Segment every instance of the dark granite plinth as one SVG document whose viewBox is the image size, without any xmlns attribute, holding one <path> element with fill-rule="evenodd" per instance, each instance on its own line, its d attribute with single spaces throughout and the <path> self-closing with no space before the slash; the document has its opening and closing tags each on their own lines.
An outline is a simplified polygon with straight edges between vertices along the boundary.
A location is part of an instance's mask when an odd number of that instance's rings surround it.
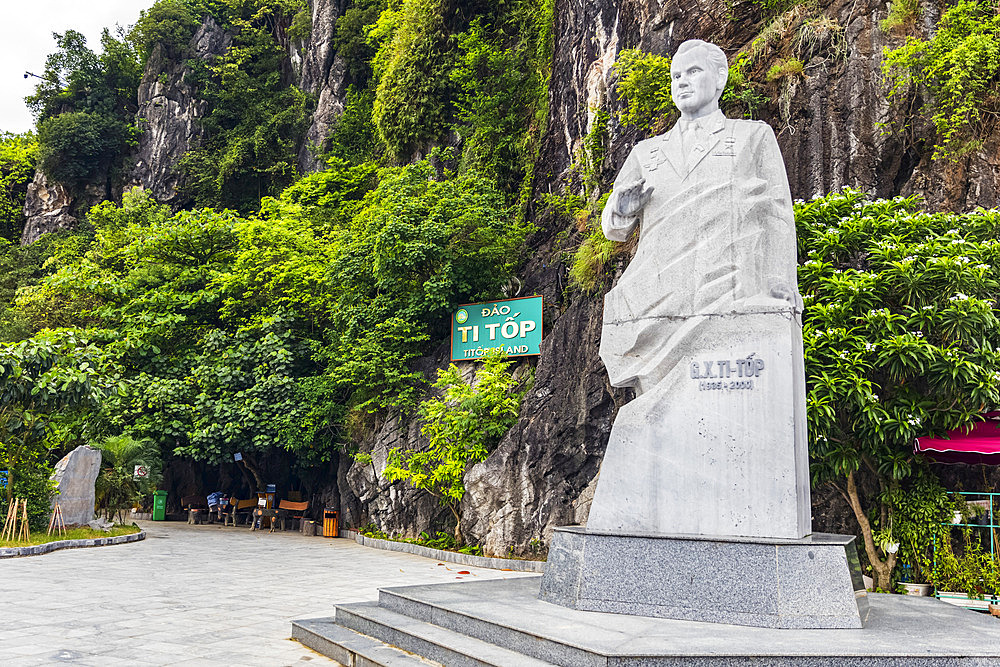
<svg viewBox="0 0 1000 667">
<path fill-rule="evenodd" d="M 776 628 L 862 628 L 869 612 L 853 536 L 817 534 L 798 540 L 685 536 L 661 537 L 597 533 L 574 527 L 555 530 L 539 598 L 543 600 L 581 610 Z"/>
</svg>

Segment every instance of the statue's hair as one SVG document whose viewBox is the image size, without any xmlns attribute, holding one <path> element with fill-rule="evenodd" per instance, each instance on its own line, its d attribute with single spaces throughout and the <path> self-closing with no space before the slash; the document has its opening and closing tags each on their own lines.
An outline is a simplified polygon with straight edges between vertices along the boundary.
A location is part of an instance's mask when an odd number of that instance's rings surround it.
<svg viewBox="0 0 1000 667">
<path fill-rule="evenodd" d="M 699 48 L 704 49 L 711 65 L 725 71 L 726 80 L 728 80 L 728 60 L 721 48 L 714 44 L 698 39 L 692 39 L 682 42 L 673 56 L 675 58 L 688 51 Z"/>
</svg>

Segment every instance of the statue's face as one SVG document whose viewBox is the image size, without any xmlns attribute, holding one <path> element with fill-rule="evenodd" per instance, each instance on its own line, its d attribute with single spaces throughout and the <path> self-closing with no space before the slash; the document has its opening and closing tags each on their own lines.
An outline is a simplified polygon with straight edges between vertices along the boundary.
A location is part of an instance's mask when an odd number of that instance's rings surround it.
<svg viewBox="0 0 1000 667">
<path fill-rule="evenodd" d="M 671 93 L 674 103 L 683 114 L 694 114 L 706 106 L 715 102 L 720 91 L 721 74 L 717 68 L 713 69 L 705 48 L 694 48 L 675 57 L 671 64 Z"/>
</svg>

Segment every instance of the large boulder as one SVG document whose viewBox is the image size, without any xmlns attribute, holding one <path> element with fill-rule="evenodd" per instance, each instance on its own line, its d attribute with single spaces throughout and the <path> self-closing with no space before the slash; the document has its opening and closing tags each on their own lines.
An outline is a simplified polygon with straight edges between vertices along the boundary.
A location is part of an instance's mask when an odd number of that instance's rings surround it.
<svg viewBox="0 0 1000 667">
<path fill-rule="evenodd" d="M 58 494 L 53 498 L 52 505 L 59 503 L 66 526 L 85 525 L 95 518 L 95 483 L 100 470 L 102 455 L 100 450 L 82 444 L 64 457 L 56 464 L 52 479 L 56 482 Z"/>
</svg>

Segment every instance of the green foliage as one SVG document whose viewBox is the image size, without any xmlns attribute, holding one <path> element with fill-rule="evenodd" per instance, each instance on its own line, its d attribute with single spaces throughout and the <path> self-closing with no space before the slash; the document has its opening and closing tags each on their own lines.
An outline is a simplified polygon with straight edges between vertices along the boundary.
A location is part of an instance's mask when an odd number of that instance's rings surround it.
<svg viewBox="0 0 1000 667">
<path fill-rule="evenodd" d="M 160 43 L 171 57 L 180 57 L 186 50 L 189 42 L 201 22 L 201 16 L 198 10 L 203 3 L 186 0 L 160 0 L 148 9 L 141 11 L 139 19 L 133 29 L 136 39 L 147 56 Z"/>
<path fill-rule="evenodd" d="M 603 209 L 609 195 L 604 195 L 598 202 L 594 212 L 584 209 L 577 212 L 578 220 L 584 221 L 586 234 L 581 244 L 574 253 L 569 271 L 570 284 L 587 293 L 592 293 L 601 285 L 607 269 L 613 259 L 627 252 L 628 244 L 608 240 L 600 227 L 600 220 Z"/>
<path fill-rule="evenodd" d="M 127 510 L 138 503 L 160 483 L 162 463 L 158 450 L 152 442 L 147 440 L 138 440 L 126 435 L 120 435 L 107 438 L 101 442 L 93 444 L 102 452 L 101 465 L 95 487 L 97 509 L 102 510 L 109 521 L 117 515 L 119 524 L 124 524 Z M 144 465 L 150 470 L 148 477 L 138 480 L 134 479 L 135 466 Z"/>
<path fill-rule="evenodd" d="M 123 142 L 124 132 L 122 124 L 114 119 L 100 114 L 83 112 L 66 112 L 47 119 L 39 124 L 39 165 L 49 178 L 77 191 L 99 175 L 107 172 L 121 156 L 124 149 Z"/>
<path fill-rule="evenodd" d="M 551 52 L 550 44 L 554 5 L 551 0 L 547 0 L 540 6 L 523 1 L 514 4 L 509 13 L 498 16 L 490 26 L 481 17 L 474 20 L 468 30 L 459 36 L 459 57 L 451 77 L 460 90 L 456 104 L 457 130 L 464 139 L 462 169 L 474 169 L 495 180 L 502 191 L 514 195 L 522 193 L 529 186 L 537 150 L 540 120 L 539 115 L 547 107 Z"/>
<path fill-rule="evenodd" d="M 919 213 L 917 197 L 871 201 L 861 192 L 846 190 L 820 199 L 795 204 L 800 254 L 799 283 L 806 305 L 803 326 L 808 391 L 807 410 L 814 482 L 840 484 L 846 477 L 849 492 L 859 470 L 874 478 L 882 492 L 867 496 L 880 507 L 871 530 L 891 531 L 893 490 L 920 472 L 920 462 L 912 454 L 912 443 L 917 436 L 937 434 L 977 421 L 983 411 L 1000 400 L 1000 327 L 992 300 L 998 289 L 997 270 L 1000 258 L 995 240 L 1000 229 L 1000 213 L 981 210 L 964 215 Z M 882 555 L 868 551 L 873 564 Z"/>
<path fill-rule="evenodd" d="M 625 109 L 618 119 L 625 125 L 637 127 L 641 130 L 662 129 L 667 117 L 675 113 L 676 109 L 671 98 L 670 81 L 670 68 L 671 58 L 643 52 L 639 49 L 627 49 L 620 52 L 614 68 L 619 79 L 617 85 L 619 101 L 625 102 Z"/>
<path fill-rule="evenodd" d="M 886 18 L 881 21 L 880 26 L 882 31 L 888 33 L 905 31 L 913 28 L 921 15 L 919 3 L 917 0 L 896 0 L 890 4 L 890 9 Z"/>
<path fill-rule="evenodd" d="M 51 273 L 50 258 L 72 256 L 81 244 L 86 242 L 86 236 L 78 234 L 55 233 L 44 235 L 36 242 L 27 246 L 12 243 L 0 238 L 0 341 L 17 341 L 29 336 L 39 326 L 32 328 L 32 323 L 24 320 L 16 310 L 12 308 L 16 293 L 23 287 L 29 289 L 45 276 Z M 54 320 L 46 318 L 47 323 L 54 324 Z"/>
<path fill-rule="evenodd" d="M 229 24 L 235 34 L 232 44 L 224 55 L 210 62 L 198 59 L 186 61 L 192 69 L 190 80 L 210 110 L 201 122 L 208 138 L 203 145 L 185 154 L 178 165 L 185 178 L 180 191 L 197 206 L 231 208 L 245 213 L 255 210 L 263 197 L 277 195 L 295 179 L 299 141 L 307 127 L 311 101 L 297 87 L 286 84 L 282 75 L 286 52 L 275 37 L 276 25 L 294 17 L 305 5 L 301 0 L 253 0 L 249 2 L 232 2 L 213 14 L 224 24 Z"/>
<path fill-rule="evenodd" d="M 67 419 L 82 411 L 94 408 L 109 389 L 107 382 L 98 376 L 98 349 L 71 332 L 49 332 L 33 339 L 15 344 L 0 344 L 0 470 L 9 470 L 4 509 L 15 494 L 29 499 L 29 518 L 33 528 L 43 525 L 48 516 L 52 488 L 48 481 L 48 457 L 56 421 Z"/>
<path fill-rule="evenodd" d="M 347 91 L 344 111 L 336 120 L 328 135 L 329 147 L 325 154 L 326 160 L 345 162 L 355 165 L 371 160 L 378 160 L 381 156 L 382 151 L 372 119 L 372 112 L 374 101 L 374 93 L 370 90 L 360 90 L 351 85 Z M 336 163 L 330 166 L 336 169 Z"/>
<path fill-rule="evenodd" d="M 965 592 L 970 599 L 983 599 L 984 595 L 992 597 L 1000 594 L 1000 564 L 992 554 L 984 550 L 977 537 L 973 537 L 971 529 L 963 530 L 964 545 L 960 555 L 956 555 L 950 538 L 942 540 L 935 551 L 933 567 L 930 580 L 939 591 Z"/>
<path fill-rule="evenodd" d="M 297 40 L 302 41 L 306 40 L 310 37 L 312 30 L 312 12 L 308 3 L 304 3 L 303 7 L 293 16 L 291 23 L 286 32 L 287 37 L 291 40 Z"/>
<path fill-rule="evenodd" d="M 933 158 L 956 158 L 978 148 L 990 126 L 988 120 L 994 109 L 1000 63 L 1000 18 L 994 5 L 973 0 L 961 0 L 944 12 L 933 36 L 926 40 L 909 36 L 903 46 L 886 52 L 883 68 L 893 85 L 889 97 L 910 99 L 923 86 L 930 92 L 921 111 L 929 113 L 938 134 Z"/>
<path fill-rule="evenodd" d="M 383 474 L 388 481 L 403 480 L 435 497 L 452 512 L 456 522 L 454 535 L 458 545 L 463 543 L 460 514 L 457 508 L 465 494 L 464 477 L 467 465 L 484 460 L 492 449 L 515 422 L 524 392 L 516 390 L 517 383 L 507 371 L 510 364 L 503 356 L 487 356 L 476 376 L 475 386 L 465 381 L 459 368 L 452 363 L 447 370 L 439 370 L 434 387 L 443 390 L 443 397 L 423 401 L 418 412 L 424 424 L 421 431 L 429 440 L 429 448 L 421 451 L 392 449 Z"/>
<path fill-rule="evenodd" d="M 0 133 L 0 237 L 13 241 L 19 238 L 25 222 L 23 211 L 28 185 L 34 176 L 37 147 L 37 139 L 32 133 L 22 134 Z"/>
<path fill-rule="evenodd" d="M 384 60 L 383 68 L 377 69 L 378 84 L 372 117 L 381 139 L 391 154 L 405 161 L 418 147 L 443 137 L 451 120 L 450 100 L 455 93 L 450 73 L 455 61 L 455 54 L 449 47 L 449 32 L 445 24 L 445 13 L 449 8 L 449 0 L 403 0 L 400 10 L 393 13 L 395 23 L 392 38 L 381 47 L 385 52 L 378 57 Z"/>
<path fill-rule="evenodd" d="M 121 206 L 106 202 L 93 208 L 88 218 L 97 231 L 89 246 L 56 254 L 48 277 L 21 289 L 12 313 L 35 331 L 53 322 L 87 329 L 101 347 L 106 372 L 121 379 L 121 393 L 107 399 L 99 422 L 112 432 L 152 440 L 170 452 L 212 462 L 228 460 L 231 454 L 290 449 L 310 464 L 324 461 L 347 434 L 355 416 L 390 408 L 409 409 L 417 403 L 424 376 L 409 369 L 410 361 L 427 350 L 427 341 L 444 335 L 449 312 L 458 303 L 493 297 L 517 264 L 528 226 L 513 223 L 501 196 L 486 179 L 470 174 L 440 180 L 428 162 L 381 171 L 377 187 L 375 165 L 336 163 L 335 167 L 300 180 L 277 198 L 266 198 L 259 213 L 248 219 L 206 208 L 172 214 L 139 188 L 125 194 Z"/>
<path fill-rule="evenodd" d="M 137 109 L 136 98 L 141 69 L 135 44 L 124 33 L 114 38 L 106 29 L 102 36 L 102 54 L 98 55 L 88 48 L 83 34 L 70 30 L 62 34 L 54 33 L 59 49 L 48 57 L 44 74 L 33 95 L 25 99 L 38 121 L 38 157 L 40 166 L 49 177 L 75 189 L 116 175 L 124 156 L 135 140 L 134 115 Z"/>
<path fill-rule="evenodd" d="M 766 77 L 769 82 L 802 75 L 804 65 L 802 61 L 795 58 L 785 59 L 776 62 L 768 71 Z"/>
<path fill-rule="evenodd" d="M 369 33 L 387 7 L 387 0 L 358 0 L 350 5 L 336 23 L 333 47 L 344 60 L 353 85 L 363 90 L 368 84 L 372 76 L 372 62 L 377 51 L 378 41 L 369 37 Z"/>
<path fill-rule="evenodd" d="M 53 470 L 46 460 L 47 451 L 43 449 L 36 449 L 25 453 L 18 461 L 18 467 L 9 474 L 8 487 L 0 507 L 0 523 L 5 522 L 10 497 L 27 500 L 27 512 L 30 531 L 44 530 L 50 517 L 52 499 L 56 494 L 55 482 L 50 479 Z M 0 442 L 0 465 L 3 465 L 4 446 Z"/>
<path fill-rule="evenodd" d="M 662 132 L 678 111 L 671 100 L 670 79 L 670 57 L 646 53 L 638 49 L 628 49 L 620 52 L 614 67 L 619 78 L 617 86 L 619 100 L 625 104 L 624 110 L 619 114 L 619 119 L 625 126 L 633 126 L 645 131 Z M 749 57 L 741 56 L 729 66 L 729 77 L 720 101 L 720 107 L 726 112 L 752 118 L 758 109 L 767 99 L 760 94 L 757 84 L 750 80 L 747 74 L 750 64 Z"/>
<path fill-rule="evenodd" d="M 892 509 L 892 524 L 883 532 L 886 540 L 899 544 L 899 563 L 909 567 L 911 582 L 930 583 L 933 550 L 936 544 L 948 539 L 948 528 L 942 524 L 949 523 L 959 504 L 951 497 L 936 478 L 921 468 L 913 481 L 905 487 L 895 486 L 889 488 L 881 502 Z"/>
</svg>

